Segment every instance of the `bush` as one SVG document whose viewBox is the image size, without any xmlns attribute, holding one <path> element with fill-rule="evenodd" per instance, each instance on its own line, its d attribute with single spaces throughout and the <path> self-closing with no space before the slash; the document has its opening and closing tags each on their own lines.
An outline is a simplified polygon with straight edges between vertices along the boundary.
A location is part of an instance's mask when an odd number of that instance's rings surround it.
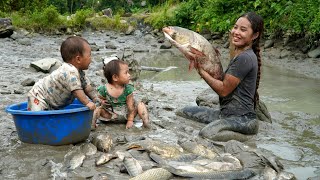
<svg viewBox="0 0 320 180">
<path fill-rule="evenodd" d="M 30 30 L 40 32 L 50 32 L 55 31 L 55 30 L 60 28 L 63 24 L 62 17 L 61 19 L 60 15 L 57 10 L 54 6 L 50 6 L 41 11 L 37 11 L 25 13 L 17 12 L 11 14 L 11 17 L 13 21 L 13 25 L 17 27 L 24 28 L 28 30 Z"/>
<path fill-rule="evenodd" d="M 86 19 L 86 24 L 90 24 L 92 28 L 96 29 L 97 30 L 113 30 L 117 31 L 124 32 L 127 30 L 128 26 L 128 24 L 124 24 L 119 21 L 121 20 L 119 15 L 116 15 L 115 18 L 110 18 L 106 16 L 94 17 L 93 17 Z"/>
<path fill-rule="evenodd" d="M 86 19 L 93 16 L 94 14 L 93 10 L 91 9 L 81 9 L 83 10 L 78 10 L 75 14 L 71 16 L 71 21 L 69 25 L 72 27 L 77 28 L 75 29 L 80 29 L 84 27 L 85 25 Z"/>
</svg>

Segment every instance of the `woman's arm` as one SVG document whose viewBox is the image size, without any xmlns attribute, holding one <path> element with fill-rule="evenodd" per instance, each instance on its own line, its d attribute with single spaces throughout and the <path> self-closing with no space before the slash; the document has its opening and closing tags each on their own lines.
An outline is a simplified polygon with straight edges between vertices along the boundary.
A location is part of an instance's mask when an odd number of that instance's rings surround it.
<svg viewBox="0 0 320 180">
<path fill-rule="evenodd" d="M 224 97 L 228 95 L 237 87 L 240 82 L 240 79 L 234 76 L 229 74 L 225 74 L 224 79 L 221 81 L 214 78 L 201 68 L 198 68 L 198 72 L 199 74 L 206 82 L 219 96 Z"/>
</svg>

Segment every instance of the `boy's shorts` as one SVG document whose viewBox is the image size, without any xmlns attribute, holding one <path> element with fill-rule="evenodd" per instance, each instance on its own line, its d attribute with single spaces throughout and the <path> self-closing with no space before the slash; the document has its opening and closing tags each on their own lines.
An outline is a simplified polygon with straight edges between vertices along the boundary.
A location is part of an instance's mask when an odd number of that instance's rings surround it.
<svg viewBox="0 0 320 180">
<path fill-rule="evenodd" d="M 32 96 L 29 92 L 27 96 L 28 97 L 27 110 L 30 111 L 36 111 L 51 110 L 50 106 L 43 100 L 41 98 Z"/>
</svg>

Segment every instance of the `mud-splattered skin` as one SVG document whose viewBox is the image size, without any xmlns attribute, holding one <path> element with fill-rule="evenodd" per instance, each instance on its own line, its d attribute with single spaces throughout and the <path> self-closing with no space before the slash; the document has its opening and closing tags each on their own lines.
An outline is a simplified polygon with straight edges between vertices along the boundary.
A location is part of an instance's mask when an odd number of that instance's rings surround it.
<svg viewBox="0 0 320 180">
<path fill-rule="evenodd" d="M 163 30 L 165 37 L 169 39 L 170 43 L 179 49 L 186 57 L 190 61 L 189 70 L 200 65 L 207 72 L 213 77 L 217 79 L 222 80 L 223 76 L 223 69 L 219 58 L 219 54 L 218 50 L 213 47 L 204 37 L 197 33 L 187 29 L 175 26 L 170 26 L 168 27 L 164 27 Z"/>
</svg>

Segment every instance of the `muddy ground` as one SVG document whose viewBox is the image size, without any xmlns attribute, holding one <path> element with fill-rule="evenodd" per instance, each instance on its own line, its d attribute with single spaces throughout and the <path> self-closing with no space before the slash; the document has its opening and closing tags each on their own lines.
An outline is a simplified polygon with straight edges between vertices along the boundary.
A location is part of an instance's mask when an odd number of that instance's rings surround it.
<svg viewBox="0 0 320 180">
<path fill-rule="evenodd" d="M 0 40 L 0 80 L 0 130 L 1 134 L 0 143 L 0 179 L 69 179 L 73 178 L 80 179 L 90 178 L 95 179 L 130 179 L 128 174 L 119 172 L 121 168 L 121 160 L 116 160 L 98 167 L 93 164 L 101 152 L 86 158 L 82 166 L 71 172 L 64 171 L 66 154 L 78 148 L 81 144 L 58 146 L 39 145 L 24 143 L 19 140 L 13 120 L 11 115 L 5 112 L 6 106 L 26 100 L 26 94 L 31 86 L 21 86 L 21 82 L 29 78 L 35 81 L 47 75 L 41 72 L 37 72 L 29 66 L 31 62 L 47 57 L 60 59 L 59 46 L 66 36 L 47 36 L 36 34 L 17 34 L 15 40 L 8 38 Z M 125 130 L 125 124 L 117 123 L 100 123 L 97 130 L 91 133 L 87 141 L 97 132 L 109 133 L 114 139 L 114 148 L 117 148 L 117 139 L 125 136 L 133 138 L 142 136 L 173 143 L 183 138 L 191 139 L 197 137 L 198 131 L 206 125 L 177 116 L 174 111 L 187 105 L 195 105 L 196 96 L 209 87 L 202 81 L 152 81 L 147 78 L 138 80 L 139 87 L 136 93 L 137 97 L 147 99 L 152 125 L 151 129 L 134 128 L 129 130 Z M 270 151 L 279 157 L 284 166 L 286 171 L 294 173 L 297 179 L 306 179 L 310 177 L 320 176 L 320 131 L 319 114 L 309 114 L 301 112 L 292 112 L 286 113 L 279 111 L 271 111 L 273 124 L 261 122 L 259 133 L 246 143 L 254 148 L 262 148 Z M 117 53 L 126 47 L 134 54 L 134 58 L 139 60 L 142 65 L 144 61 L 154 60 L 155 54 L 161 53 L 172 58 L 180 57 L 175 49 L 167 50 L 159 50 L 160 44 L 157 38 L 150 35 L 145 36 L 140 33 L 128 36 L 109 32 L 86 32 L 81 35 L 90 41 L 95 48 L 92 53 L 93 61 L 87 73 L 95 86 L 101 84 L 104 78 L 100 76 L 101 62 L 102 57 Z M 280 58 L 278 54 L 284 46 L 263 50 L 263 56 L 267 65 L 287 71 L 294 71 L 293 75 L 307 78 L 320 79 L 319 59 L 296 60 L 296 54 L 292 53 L 285 58 Z M 112 41 L 118 49 L 105 49 L 106 41 Z M 222 56 L 227 59 L 227 49 L 222 48 L 223 42 L 220 42 Z"/>
</svg>

